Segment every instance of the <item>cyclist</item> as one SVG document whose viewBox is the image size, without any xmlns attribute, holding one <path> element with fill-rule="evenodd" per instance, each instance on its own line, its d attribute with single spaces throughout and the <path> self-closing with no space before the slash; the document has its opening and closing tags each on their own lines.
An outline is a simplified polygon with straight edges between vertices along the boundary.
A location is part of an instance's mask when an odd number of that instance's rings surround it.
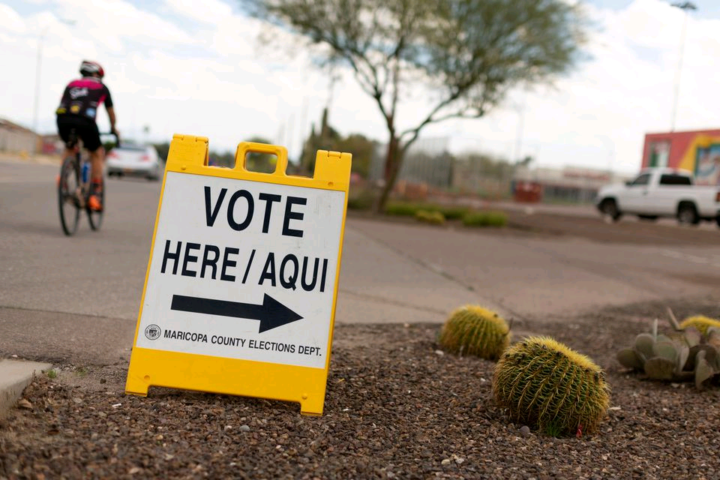
<svg viewBox="0 0 720 480">
<path fill-rule="evenodd" d="M 76 134 L 82 141 L 86 149 L 90 151 L 91 165 L 91 186 L 88 204 L 91 209 L 102 212 L 103 171 L 105 152 L 100 140 L 100 134 L 95 120 L 97 111 L 104 102 L 111 126 L 111 132 L 119 136 L 115 127 L 116 119 L 109 89 L 102 82 L 104 72 L 103 68 L 96 62 L 84 60 L 81 64 L 80 71 L 82 78 L 71 82 L 66 86 L 59 106 L 56 111 L 57 119 L 58 133 L 66 144 L 65 157 L 72 155 L 74 151 L 67 147 L 71 131 L 75 130 Z"/>
</svg>

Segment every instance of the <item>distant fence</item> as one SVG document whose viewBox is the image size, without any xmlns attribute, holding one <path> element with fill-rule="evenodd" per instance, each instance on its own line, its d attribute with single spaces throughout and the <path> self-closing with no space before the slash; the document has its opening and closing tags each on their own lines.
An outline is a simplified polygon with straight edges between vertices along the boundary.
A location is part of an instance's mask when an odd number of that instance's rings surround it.
<svg viewBox="0 0 720 480">
<path fill-rule="evenodd" d="M 465 154 L 460 158 L 456 158 L 448 152 L 449 138 L 444 138 L 419 139 L 407 153 L 398 177 L 396 192 L 404 195 L 408 188 L 413 185 L 423 186 L 419 190 L 425 189 L 429 194 L 456 194 L 478 196 L 486 198 L 503 198 L 509 196 L 512 176 L 512 168 L 509 164 L 504 168 L 488 168 L 483 162 L 477 161 L 481 154 Z M 387 145 L 380 144 L 375 149 L 369 171 L 369 181 L 376 182 L 384 179 L 384 167 L 387 151 Z"/>
<path fill-rule="evenodd" d="M 611 173 L 604 170 L 572 167 L 557 168 L 541 167 L 530 168 L 526 165 L 515 165 L 500 161 L 495 156 L 479 151 L 466 151 L 456 156 L 449 153 L 447 138 L 418 140 L 406 154 L 395 188 L 395 194 L 409 198 L 428 197 L 448 197 L 465 196 L 491 200 L 514 199 L 525 202 L 540 201 L 555 203 L 590 203 L 596 198 L 599 188 L 615 179 Z M 380 144 L 375 149 L 369 171 L 369 180 L 375 184 L 384 179 L 384 166 L 388 146 Z M 535 185 L 533 195 L 527 196 L 525 191 L 518 191 L 518 186 L 529 182 Z"/>
</svg>

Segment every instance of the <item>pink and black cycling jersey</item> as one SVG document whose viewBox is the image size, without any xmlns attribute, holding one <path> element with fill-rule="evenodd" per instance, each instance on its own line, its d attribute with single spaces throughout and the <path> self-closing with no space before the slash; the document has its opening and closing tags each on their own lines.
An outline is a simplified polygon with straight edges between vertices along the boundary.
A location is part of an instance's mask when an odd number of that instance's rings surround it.
<svg viewBox="0 0 720 480">
<path fill-rule="evenodd" d="M 75 115 L 95 120 L 98 108 L 104 103 L 108 109 L 113 106 L 112 100 L 109 89 L 97 78 L 89 77 L 75 80 L 68 84 L 63 94 L 60 105 L 56 111 L 57 115 Z"/>
</svg>

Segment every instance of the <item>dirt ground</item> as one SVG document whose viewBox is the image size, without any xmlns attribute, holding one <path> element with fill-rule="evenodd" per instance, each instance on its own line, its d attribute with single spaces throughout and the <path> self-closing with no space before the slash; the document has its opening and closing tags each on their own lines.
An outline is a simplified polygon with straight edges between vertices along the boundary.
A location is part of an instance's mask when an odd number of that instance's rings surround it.
<svg viewBox="0 0 720 480">
<path fill-rule="evenodd" d="M 601 216 L 591 217 L 537 213 L 528 214 L 518 210 L 505 210 L 508 220 L 507 228 L 472 228 L 464 227 L 459 220 L 447 221 L 444 225 L 433 228 L 463 229 L 465 231 L 474 231 L 484 235 L 511 236 L 522 235 L 526 237 L 549 238 L 569 237 L 582 238 L 601 243 L 619 243 L 631 245 L 676 246 L 686 245 L 695 247 L 716 246 L 720 243 L 720 228 L 708 228 L 669 226 L 647 221 L 621 221 L 617 223 L 606 223 Z M 369 212 L 357 211 L 349 211 L 348 215 L 357 218 L 364 218 L 387 222 L 393 222 L 427 227 L 410 217 L 376 215 Z"/>
<path fill-rule="evenodd" d="M 353 478 L 669 478 L 720 479 L 720 388 L 716 386 L 697 392 L 694 386 L 648 382 L 624 371 L 614 359 L 615 351 L 630 344 L 637 333 L 649 330 L 653 317 L 665 318 L 665 304 L 650 303 L 555 319 L 514 321 L 515 341 L 528 333 L 550 335 L 594 359 L 606 372 L 612 391 L 611 407 L 598 435 L 556 439 L 511 423 L 491 398 L 491 386 L 494 364 L 480 359 L 454 356 L 439 351 L 435 341 L 438 325 L 337 325 L 324 416 L 302 417 L 296 404 L 153 388 L 148 399 L 123 394 L 127 362 L 105 367 L 60 366 L 58 378 L 39 377 L 25 392 L 26 407 L 15 409 L 0 427 L 0 478 Z M 679 317 L 697 313 L 720 316 L 720 305 L 712 299 L 697 299 L 671 305 Z"/>
<path fill-rule="evenodd" d="M 595 218 L 589 217 L 573 217 L 569 216 L 537 213 L 530 215 L 516 211 L 512 212 L 508 211 L 508 219 L 510 227 L 529 230 L 538 233 L 586 238 L 594 241 L 601 242 L 646 245 L 690 245 L 699 247 L 704 246 L 717 246 L 720 241 L 720 229 L 715 228 L 711 229 L 661 225 L 648 221 L 634 222 L 621 220 L 617 223 L 606 223 L 599 215 Z"/>
</svg>

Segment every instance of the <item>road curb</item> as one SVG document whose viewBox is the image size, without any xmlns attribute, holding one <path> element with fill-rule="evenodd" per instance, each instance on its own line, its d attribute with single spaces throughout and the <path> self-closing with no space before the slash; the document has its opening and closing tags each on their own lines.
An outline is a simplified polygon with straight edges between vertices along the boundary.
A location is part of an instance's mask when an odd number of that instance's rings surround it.
<svg viewBox="0 0 720 480">
<path fill-rule="evenodd" d="M 51 368 L 52 364 L 16 360 L 0 359 L 0 419 L 6 416 L 9 410 L 13 407 L 25 388 L 32 380 L 35 374 L 40 373 Z"/>
</svg>

